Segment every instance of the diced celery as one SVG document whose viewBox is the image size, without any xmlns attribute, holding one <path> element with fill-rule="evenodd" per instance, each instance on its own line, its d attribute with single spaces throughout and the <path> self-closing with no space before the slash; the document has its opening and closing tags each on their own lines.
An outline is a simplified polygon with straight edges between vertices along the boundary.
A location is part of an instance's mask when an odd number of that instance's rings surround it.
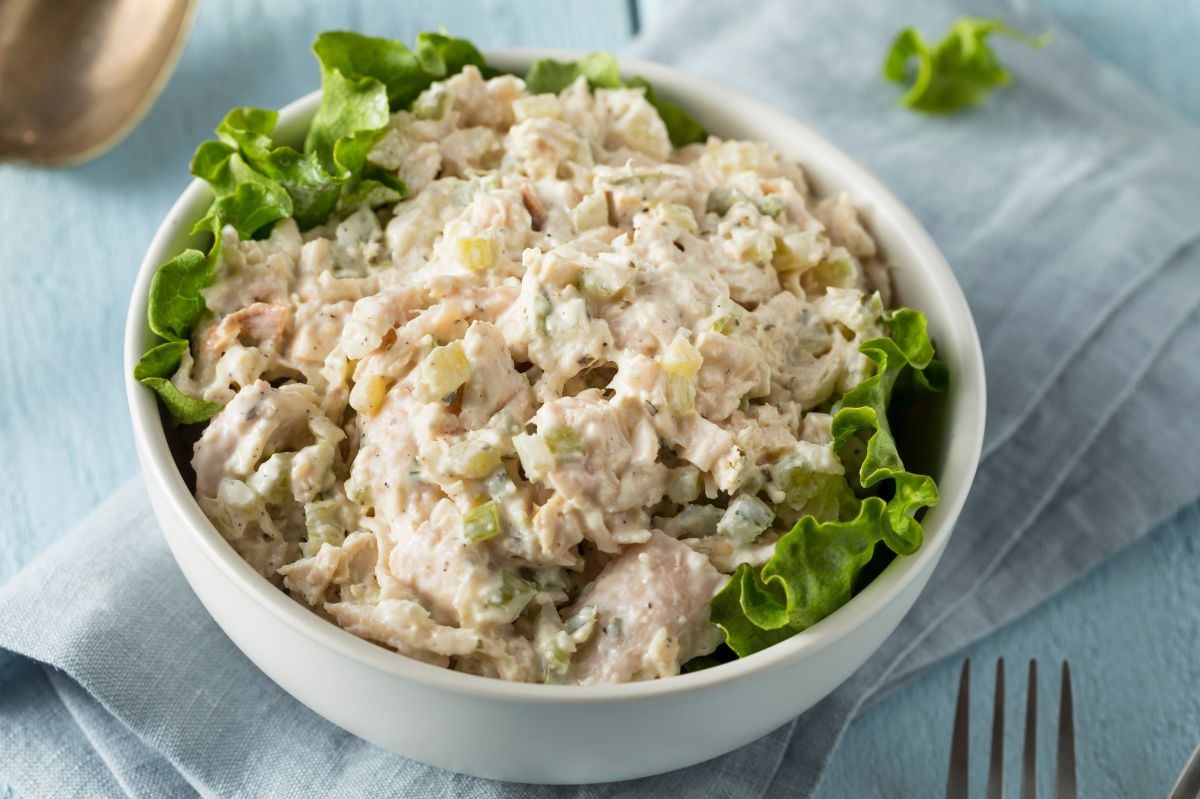
<svg viewBox="0 0 1200 799">
<path fill-rule="evenodd" d="M 815 473 L 796 461 L 781 469 L 776 481 L 785 493 L 787 503 L 794 508 L 800 508 L 821 489 L 829 475 Z"/>
<path fill-rule="evenodd" d="M 774 518 L 774 511 L 763 501 L 751 495 L 741 495 L 734 498 L 717 526 L 717 532 L 740 546 L 750 543 L 769 527 Z"/>
<path fill-rule="evenodd" d="M 419 119 L 440 120 L 453 102 L 453 95 L 441 84 L 435 84 L 428 89 L 422 92 L 413 103 L 411 108 L 413 115 Z"/>
<path fill-rule="evenodd" d="M 772 264 L 778 273 L 782 274 L 806 270 L 814 266 L 821 259 L 823 250 L 819 242 L 815 230 L 796 233 L 791 233 L 781 238 L 776 240 L 776 247 L 772 259 Z"/>
<path fill-rule="evenodd" d="M 698 227 L 694 214 L 689 206 L 677 203 L 661 203 L 658 207 L 661 218 L 666 222 L 674 225 L 690 233 L 696 234 Z"/>
<path fill-rule="evenodd" d="M 500 520 L 496 503 L 490 500 L 468 511 L 462 518 L 462 529 L 463 535 L 467 542 L 473 544 L 495 537 L 500 531 Z"/>
<path fill-rule="evenodd" d="M 589 639 L 595 628 L 598 618 L 597 612 L 594 606 L 586 605 L 564 621 L 564 627 L 565 631 L 577 645 L 581 645 Z"/>
<path fill-rule="evenodd" d="M 624 286 L 617 276 L 605 273 L 595 269 L 584 268 L 578 273 L 575 283 L 580 292 L 589 299 L 600 303 L 609 302 L 621 292 Z"/>
<path fill-rule="evenodd" d="M 737 331 L 743 324 L 747 313 L 746 309 L 727 296 L 721 296 L 714 304 L 714 312 L 715 318 L 710 328 L 715 332 L 727 335 Z"/>
<path fill-rule="evenodd" d="M 545 475 L 554 467 L 555 461 L 554 456 L 546 442 L 542 436 L 523 433 L 513 437 L 513 443 L 526 475 L 532 479 L 536 479 Z"/>
<path fill-rule="evenodd" d="M 482 236 L 467 236 L 458 240 L 458 248 L 459 260 L 464 267 L 473 271 L 478 271 L 486 269 L 494 263 L 495 257 L 495 251 L 493 243 L 489 238 Z"/>
<path fill-rule="evenodd" d="M 671 177 L 668 173 L 661 171 L 654 171 L 636 172 L 637 171 L 613 178 L 610 183 L 614 186 L 622 186 L 651 181 L 658 181 Z"/>
<path fill-rule="evenodd" d="M 515 485 L 504 468 L 496 468 L 492 473 L 488 475 L 484 481 L 484 489 L 488 496 L 495 500 L 501 500 L 515 492 Z"/>
<path fill-rule="evenodd" d="M 667 534 L 677 538 L 699 538 L 711 536 L 717 534 L 717 527 L 724 514 L 723 510 L 717 506 L 693 504 L 686 506 L 673 517 L 669 519 L 662 520 L 662 528 Z"/>
<path fill-rule="evenodd" d="M 285 501 L 291 497 L 291 484 L 290 475 L 294 453 L 275 453 L 263 463 L 249 479 L 247 483 L 262 499 L 271 504 L 277 504 Z"/>
<path fill-rule="evenodd" d="M 835 249 L 834 253 L 814 267 L 810 273 L 818 285 L 825 287 L 848 288 L 855 288 L 858 282 L 859 269 L 851 259 L 849 253 Z"/>
<path fill-rule="evenodd" d="M 784 212 L 784 198 L 778 196 L 778 194 L 771 194 L 767 197 L 764 197 L 761 203 L 758 203 L 758 210 L 764 216 L 778 216 Z"/>
<path fill-rule="evenodd" d="M 785 494 L 787 504 L 796 509 L 800 508 L 824 488 L 830 476 L 840 475 L 843 471 L 842 463 L 831 447 L 818 445 L 803 441 L 797 443 L 795 451 L 781 459 L 771 467 L 771 478 Z"/>
<path fill-rule="evenodd" d="M 317 554 L 325 542 L 337 546 L 343 543 L 346 531 L 341 515 L 341 506 L 339 500 L 325 500 L 307 503 L 304 507 L 307 540 L 301 544 L 301 551 L 305 557 L 311 557 Z"/>
<path fill-rule="evenodd" d="M 771 217 L 777 217 L 781 214 L 785 207 L 785 203 L 782 197 L 775 195 L 769 195 L 756 204 L 761 214 Z"/>
<path fill-rule="evenodd" d="M 558 117 L 561 113 L 561 108 L 558 97 L 554 94 L 547 93 L 516 99 L 512 104 L 515 120 L 519 123 L 531 118 L 546 117 Z"/>
<path fill-rule="evenodd" d="M 723 217 L 729 210 L 734 202 L 734 194 L 730 189 L 723 187 L 717 187 L 712 190 L 709 195 L 706 202 L 706 211 L 710 213 L 715 213 Z"/>
<path fill-rule="evenodd" d="M 678 415 L 689 415 L 695 410 L 695 387 L 691 380 L 676 374 L 667 374 L 665 394 L 668 406 Z"/>
<path fill-rule="evenodd" d="M 742 203 L 751 203 L 763 216 L 776 217 L 784 210 L 786 204 L 782 197 L 775 195 L 767 195 L 762 201 L 757 201 L 740 191 L 729 189 L 725 187 L 717 187 L 710 192 L 706 205 L 706 211 L 722 216 L 726 215 L 735 204 Z"/>
<path fill-rule="evenodd" d="M 556 462 L 561 463 L 584 459 L 588 453 L 587 443 L 580 436 L 574 428 L 564 425 L 557 425 L 550 428 L 542 434 L 545 443 Z"/>
<path fill-rule="evenodd" d="M 574 650 L 574 642 L 564 629 L 557 610 L 548 602 L 543 602 L 536 615 L 534 641 L 543 665 L 545 682 L 550 683 L 558 682 L 567 673 Z"/>
<path fill-rule="evenodd" d="M 760 231 L 747 230 L 745 236 L 741 239 L 742 245 L 741 252 L 744 259 L 750 262 L 764 267 L 772 263 L 776 245 L 776 239 Z"/>
<path fill-rule="evenodd" d="M 361 507 L 365 507 L 371 504 L 373 498 L 370 486 L 354 484 L 353 477 L 346 485 L 348 495 L 352 502 Z"/>
<path fill-rule="evenodd" d="M 664 370 L 673 375 L 677 375 L 690 380 L 696 376 L 702 365 L 703 359 L 700 353 L 683 332 L 677 333 L 675 337 L 665 350 L 661 358 L 661 363 Z"/>
<path fill-rule="evenodd" d="M 667 496 L 673 502 L 683 505 L 694 501 L 699 495 L 703 486 L 702 474 L 695 466 L 685 465 L 672 470 L 667 486 Z"/>
<path fill-rule="evenodd" d="M 420 364 L 420 377 L 432 398 L 442 398 L 455 391 L 467 381 L 470 375 L 471 368 L 460 341 L 456 341 L 433 349 Z"/>
<path fill-rule="evenodd" d="M 489 422 L 489 426 L 502 432 L 510 436 L 514 436 L 520 433 L 523 429 L 523 425 L 517 417 L 507 409 L 502 409 L 493 416 Z"/>
<path fill-rule="evenodd" d="M 548 594 L 560 594 L 565 598 L 570 582 L 566 568 L 559 566 L 546 566 L 534 569 L 533 576 L 534 582 L 539 591 Z"/>
<path fill-rule="evenodd" d="M 603 226 L 608 223 L 608 201 L 604 192 L 597 190 L 583 198 L 572 211 L 572 218 L 577 232 Z"/>
<path fill-rule="evenodd" d="M 226 478 L 221 480 L 218 486 L 217 499 L 223 504 L 240 511 L 250 510 L 260 499 L 258 493 L 243 481 L 232 478 Z"/>
<path fill-rule="evenodd" d="M 540 335 L 549 335 L 548 318 L 552 311 L 552 306 L 550 300 L 545 294 L 540 293 L 535 295 L 532 301 L 533 319 L 535 331 Z"/>
<path fill-rule="evenodd" d="M 611 128 L 624 128 L 621 132 L 622 138 L 632 146 L 645 152 L 653 152 L 654 143 L 658 138 L 658 130 L 662 128 L 662 123 L 656 110 L 648 104 L 640 106 L 633 106 L 632 113 L 626 112 L 612 119 L 609 124 Z"/>
<path fill-rule="evenodd" d="M 702 159 L 718 169 L 726 175 L 732 175 L 742 172 L 752 171 L 765 175 L 772 174 L 775 167 L 775 159 L 768 145 L 754 142 L 731 140 L 708 145 Z"/>
<path fill-rule="evenodd" d="M 446 471 L 454 475 L 472 479 L 483 479 L 495 471 L 500 464 L 500 454 L 497 448 L 489 443 L 473 439 L 466 439 L 454 445 L 445 455 Z"/>
<path fill-rule="evenodd" d="M 501 579 L 493 600 L 489 604 L 493 607 L 504 609 L 510 620 L 516 618 L 537 593 L 537 587 L 532 583 L 521 578 L 512 572 L 506 571 L 501 573 Z"/>
<path fill-rule="evenodd" d="M 621 636 L 623 629 L 622 619 L 619 617 L 613 617 L 605 626 L 603 630 L 604 634 L 609 637 L 616 638 Z"/>
</svg>

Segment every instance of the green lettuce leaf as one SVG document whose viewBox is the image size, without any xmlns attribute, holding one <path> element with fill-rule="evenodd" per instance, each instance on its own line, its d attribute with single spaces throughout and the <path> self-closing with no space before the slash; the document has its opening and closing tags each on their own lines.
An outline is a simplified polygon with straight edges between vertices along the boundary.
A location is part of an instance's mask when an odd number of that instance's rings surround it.
<svg viewBox="0 0 1200 799">
<path fill-rule="evenodd" d="M 424 32 L 418 34 L 416 41 L 416 51 L 418 59 L 432 80 L 409 98 L 400 97 L 396 104 L 403 107 L 409 107 L 417 95 L 433 82 L 461 72 L 468 65 L 477 66 L 486 79 L 501 74 L 489 65 L 482 54 L 470 41 L 435 32 Z"/>
<path fill-rule="evenodd" d="M 324 72 L 336 71 L 349 80 L 373 79 L 384 87 L 388 105 L 393 110 L 408 108 L 419 95 L 433 83 L 461 71 L 466 65 L 473 65 L 483 70 L 487 68 L 483 54 L 469 41 L 438 33 L 426 32 L 418 34 L 414 51 L 399 41 L 365 36 L 351 32 L 327 32 L 318 36 L 312 48 Z"/>
<path fill-rule="evenodd" d="M 315 153 L 324 168 L 343 179 L 353 176 L 366 161 L 366 155 L 377 140 L 390 119 L 387 90 L 383 83 L 372 77 L 349 78 L 337 68 L 322 66 L 322 99 L 308 132 L 305 144 L 306 152 Z M 340 153 L 335 149 L 342 142 L 353 137 L 354 145 L 343 145 Z M 337 159 L 339 154 L 343 156 L 342 162 Z"/>
<path fill-rule="evenodd" d="M 552 93 L 556 94 L 567 88 L 580 76 L 586 77 L 591 88 L 620 88 L 625 85 L 621 78 L 616 58 L 610 53 L 596 52 L 587 55 L 573 62 L 564 62 L 551 59 L 541 59 L 533 62 L 528 69 L 524 79 L 528 91 L 532 94 Z"/>
<path fill-rule="evenodd" d="M 890 337 L 871 339 L 859 348 L 876 366 L 875 373 L 846 394 L 836 406 L 831 430 L 836 448 L 840 450 L 860 429 L 870 433 L 859 477 L 862 487 L 870 489 L 889 479 L 893 481 L 894 494 L 883 516 L 882 538 L 895 553 L 903 555 L 911 554 L 919 548 L 922 538 L 921 526 L 914 517 L 920 509 L 938 503 L 938 493 L 934 480 L 929 476 L 913 474 L 905 470 L 890 428 L 888 412 L 894 386 L 901 374 L 907 371 L 923 371 L 934 361 L 934 349 L 927 333 L 925 316 L 918 311 L 902 308 L 885 315 Z"/>
<path fill-rule="evenodd" d="M 188 249 L 160 266 L 151 282 L 148 300 L 148 324 L 155 334 L 169 341 L 186 340 L 191 330 L 193 322 L 206 305 L 199 291 L 209 285 L 213 275 L 208 260 L 199 250 Z"/>
<path fill-rule="evenodd" d="M 635 76 L 626 81 L 622 80 L 616 58 L 608 53 L 598 52 L 589 54 L 574 62 L 564 62 L 551 59 L 542 59 L 532 63 L 525 76 L 526 87 L 530 93 L 559 93 L 581 76 L 585 77 L 592 88 L 642 88 L 649 103 L 655 107 L 665 124 L 673 146 L 680 147 L 707 140 L 707 133 L 701 125 L 677 105 L 658 97 L 651 84 L 642 78 Z"/>
<path fill-rule="evenodd" d="M 216 198 L 206 214 L 193 228 L 193 233 L 209 232 L 214 235 L 214 247 L 220 236 L 220 230 L 227 225 L 235 228 L 240 239 L 248 239 L 261 232 L 266 232 L 273 223 L 289 216 L 290 199 L 282 203 L 279 197 L 287 197 L 286 191 L 279 187 L 277 192 L 257 182 L 245 182 L 237 185 L 232 193 Z"/>
<path fill-rule="evenodd" d="M 934 47 L 930 46 L 915 28 L 904 29 L 895 38 L 884 63 L 883 74 L 888 79 L 908 86 L 908 90 L 899 100 L 900 104 L 926 113 L 949 113 L 964 107 L 983 103 L 993 89 L 1011 82 L 1011 75 L 999 62 L 987 39 L 992 33 L 1010 37 L 1039 49 L 1051 41 L 1051 34 L 1034 37 L 1013 28 L 1000 20 L 965 17 L 957 20 L 945 38 Z M 915 59 L 917 67 L 912 71 L 908 65 Z"/>
<path fill-rule="evenodd" d="M 835 407 L 832 428 L 835 448 L 841 450 L 856 434 L 870 434 L 858 475 L 862 487 L 879 493 L 856 502 L 838 483 L 828 486 L 832 501 L 818 503 L 827 519 L 806 514 L 777 543 L 771 559 L 758 571 L 743 563 L 713 600 L 711 619 L 725 632 L 727 645 L 742 657 L 783 640 L 820 621 L 850 599 L 857 579 L 881 540 L 896 554 L 908 555 L 921 545 L 922 529 L 915 517 L 921 509 L 938 503 L 937 487 L 931 477 L 905 471 L 887 417 L 896 385 L 908 385 L 914 396 L 921 391 L 946 390 L 946 368 L 936 361 L 923 313 L 902 308 L 884 315 L 890 336 L 867 341 L 859 348 L 875 365 L 875 373 L 846 394 Z"/>
<path fill-rule="evenodd" d="M 179 366 L 195 321 L 206 307 L 200 291 L 210 284 L 213 276 L 213 259 L 198 250 L 188 249 L 160 266 L 151 282 L 148 299 L 147 317 L 151 330 L 166 341 L 150 348 L 140 359 L 133 369 L 133 378 L 156 391 L 162 400 L 173 422 L 179 424 L 195 423 L 209 419 L 222 405 L 193 398 L 180 391 L 169 379 Z"/>
<path fill-rule="evenodd" d="M 369 37 L 350 32 L 329 32 L 320 34 L 312 48 L 321 65 L 323 90 L 321 103 L 308 132 L 305 151 L 314 154 L 325 169 L 347 181 L 362 179 L 367 155 L 387 125 L 392 111 L 408 108 L 417 97 L 434 83 L 460 71 L 469 64 L 485 69 L 486 63 L 481 53 L 469 41 L 435 33 L 419 33 L 414 52 L 400 41 Z"/>
<path fill-rule="evenodd" d="M 276 111 L 253 108 L 234 108 L 215 130 L 221 142 L 237 149 L 239 157 L 258 173 L 280 185 L 292 200 L 292 215 L 301 229 L 307 229 L 324 222 L 336 208 L 341 192 L 341 182 L 323 168 L 315 153 L 303 154 L 290 147 L 273 145 L 272 137 L 278 118 Z"/>
<path fill-rule="evenodd" d="M 786 639 L 826 617 L 850 599 L 855 579 L 870 560 L 880 536 L 881 524 L 885 503 L 879 497 L 869 497 L 861 503 L 858 515 L 849 521 L 818 522 L 813 516 L 805 516 L 777 542 L 774 556 L 757 572 L 747 564 L 742 564 L 712 601 L 712 620 L 725 632 L 727 644 L 740 656 L 744 657 Z"/>
<path fill-rule="evenodd" d="M 207 141 L 200 145 L 193 157 L 191 170 L 194 175 L 206 181 L 212 188 L 215 198 L 206 215 L 194 228 L 193 232 L 219 231 L 224 225 L 231 225 L 237 230 L 239 237 L 245 239 L 278 220 L 292 215 L 294 207 L 291 197 L 282 185 L 249 165 L 236 147 L 222 141 Z"/>
<path fill-rule="evenodd" d="M 165 342 L 148 350 L 134 367 L 134 378 L 154 390 L 162 400 L 172 422 L 176 424 L 194 424 L 211 418 L 222 406 L 218 404 L 196 399 L 181 392 L 169 379 L 179 366 L 183 352 L 188 348 L 188 342 L 183 340 Z"/>
<path fill-rule="evenodd" d="M 188 341 L 168 341 L 153 347 L 144 354 L 135 365 L 133 373 L 135 379 L 143 381 L 149 378 L 169 378 L 177 369 L 181 361 L 182 355 L 188 346 Z"/>
<path fill-rule="evenodd" d="M 181 392 L 169 379 L 157 377 L 149 377 L 140 381 L 157 393 L 167 410 L 173 423 L 178 424 L 194 424 L 209 420 L 223 405 L 197 399 Z"/>
</svg>

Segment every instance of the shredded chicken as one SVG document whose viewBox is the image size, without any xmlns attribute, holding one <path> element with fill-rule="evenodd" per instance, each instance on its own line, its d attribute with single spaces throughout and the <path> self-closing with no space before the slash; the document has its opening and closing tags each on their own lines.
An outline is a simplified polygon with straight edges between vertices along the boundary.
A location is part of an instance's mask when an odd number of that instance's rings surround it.
<svg viewBox="0 0 1200 799">
<path fill-rule="evenodd" d="M 506 75 L 488 80 L 469 66 L 417 100 L 424 113 L 396 112 L 368 158 L 407 184 L 408 196 L 388 208 L 356 208 L 304 233 L 286 219 L 266 239 L 241 241 L 226 228 L 205 315 L 173 381 L 190 395 L 225 404 L 194 445 L 195 492 L 201 506 L 244 559 L 303 603 L 357 635 L 429 663 L 510 680 L 595 683 L 651 679 L 675 675 L 690 658 L 711 652 L 723 638 L 709 620 L 712 598 L 739 563 L 765 563 L 790 518 L 835 504 L 842 472 L 829 431 L 829 404 L 871 374 L 858 345 L 881 334 L 888 272 L 848 197 L 812 199 L 801 169 L 766 144 L 717 139 L 675 150 L 662 120 L 641 89 L 590 89 L 582 78 L 556 96 L 531 97 L 520 79 Z"/>
</svg>

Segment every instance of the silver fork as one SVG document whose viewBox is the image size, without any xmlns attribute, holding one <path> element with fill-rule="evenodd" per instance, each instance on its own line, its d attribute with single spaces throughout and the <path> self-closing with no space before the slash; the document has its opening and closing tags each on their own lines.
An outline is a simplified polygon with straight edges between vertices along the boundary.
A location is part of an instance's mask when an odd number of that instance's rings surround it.
<svg viewBox="0 0 1200 799">
<path fill-rule="evenodd" d="M 946 795 L 948 799 L 968 799 L 970 658 L 964 660 L 960 681 L 951 746 Z M 1064 661 L 1062 667 L 1062 678 L 1059 709 L 1055 799 L 1077 799 L 1073 702 L 1069 665 Z M 1000 658 L 997 662 L 987 795 L 988 799 L 1003 799 L 1003 763 L 1005 700 L 1004 661 Z M 1036 799 L 1037 662 L 1031 659 L 1029 666 L 1020 799 Z"/>
</svg>

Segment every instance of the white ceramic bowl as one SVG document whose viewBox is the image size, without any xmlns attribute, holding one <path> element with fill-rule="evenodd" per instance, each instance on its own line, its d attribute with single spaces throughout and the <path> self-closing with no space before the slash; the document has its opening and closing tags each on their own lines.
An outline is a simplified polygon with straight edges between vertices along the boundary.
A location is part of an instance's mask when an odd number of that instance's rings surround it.
<svg viewBox="0 0 1200 799">
<path fill-rule="evenodd" d="M 860 207 L 884 254 L 895 266 L 895 285 L 901 302 L 924 311 L 953 381 L 932 445 L 942 501 L 924 519 L 925 543 L 913 557 L 898 558 L 844 607 L 803 633 L 750 657 L 712 669 L 653 682 L 591 687 L 515 684 L 445 670 L 417 662 L 356 637 L 312 613 L 256 574 L 221 537 L 197 506 L 173 460 L 153 393 L 131 379 L 132 367 L 152 339 L 145 322 L 147 289 L 157 266 L 196 240 L 188 234 L 211 200 L 208 188 L 197 180 L 180 197 L 157 232 L 141 266 L 128 315 L 125 346 L 126 385 L 138 453 L 152 503 L 170 548 L 196 595 L 233 642 L 277 684 L 325 718 L 382 747 L 454 771 L 503 780 L 542 783 L 585 783 L 633 778 L 680 768 L 726 753 L 769 732 L 815 704 L 852 674 L 896 627 L 923 589 L 944 549 L 972 481 L 981 450 L 985 404 L 983 361 L 970 311 L 951 270 L 923 228 L 889 191 L 845 154 L 799 122 L 746 95 L 656 64 L 626 59 L 622 70 L 647 77 L 661 94 L 679 103 L 719 136 L 769 141 L 803 165 L 819 193 L 846 190 Z M 319 101 L 315 92 L 289 105 L 281 114 L 280 139 L 298 143 Z M 537 57 L 573 58 L 576 53 L 525 50 L 489 53 L 493 64 L 517 71 Z M 312 674 L 339 675 L 337 679 L 314 683 Z"/>
</svg>

